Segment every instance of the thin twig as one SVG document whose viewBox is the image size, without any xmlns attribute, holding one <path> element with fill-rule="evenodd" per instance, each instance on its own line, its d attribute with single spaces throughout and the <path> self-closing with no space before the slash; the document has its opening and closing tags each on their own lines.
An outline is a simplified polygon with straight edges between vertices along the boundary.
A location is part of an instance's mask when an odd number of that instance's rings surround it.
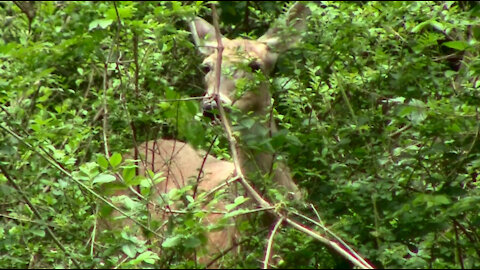
<svg viewBox="0 0 480 270">
<path fill-rule="evenodd" d="M 325 226 L 324 225 L 322 221 L 321 217 L 318 212 L 316 208 L 315 208 L 313 204 L 310 203 L 309 205 L 310 205 L 317 217 L 319 224 L 321 224 L 321 226 Z"/>
<path fill-rule="evenodd" d="M 330 247 L 340 254 L 340 255 L 348 260 L 358 267 L 364 269 L 373 269 L 373 266 L 364 263 L 354 256 L 353 256 L 343 248 L 335 242 L 328 239 L 322 236 L 313 230 L 292 220 L 288 218 L 285 221 L 293 227 L 302 232 L 321 242 Z"/>
<path fill-rule="evenodd" d="M 356 125 L 358 126 L 358 121 L 352 106 L 351 105 L 345 91 L 342 79 L 339 78 L 336 73 L 334 74 L 340 91 L 350 113 Z"/>
<path fill-rule="evenodd" d="M 284 221 L 284 217 L 281 217 L 277 222 L 271 232 L 269 239 L 267 243 L 267 248 L 265 253 L 265 257 L 263 267 L 263 269 L 268 269 L 268 263 L 270 258 L 273 245 L 273 239 L 278 229 L 283 222 Z"/>
<path fill-rule="evenodd" d="M 195 198 L 200 180 L 203 173 L 203 169 L 205 165 L 207 159 L 214 144 L 217 139 L 218 135 L 216 135 L 211 142 L 209 147 L 203 158 L 201 165 L 199 169 L 198 174 L 196 180 L 196 184 L 194 187 L 193 193 L 192 197 Z"/>
<path fill-rule="evenodd" d="M 95 218 L 94 223 L 94 227 L 92 231 L 91 242 L 90 251 L 90 255 L 93 259 L 94 253 L 94 249 L 96 236 L 97 226 L 98 208 L 98 204 L 97 204 L 95 209 L 95 213 L 94 218 Z"/>
<path fill-rule="evenodd" d="M 457 257 L 460 263 L 461 269 L 465 269 L 463 258 L 463 255 L 460 243 L 459 242 L 459 235 L 457 227 L 455 223 L 453 221 L 453 225 L 455 236 L 455 244 L 457 251 Z"/>
<path fill-rule="evenodd" d="M 413 125 L 409 123 L 410 124 L 408 124 L 394 132 L 393 133 L 388 135 L 390 138 L 393 138 L 407 130 L 411 128 Z"/>
<path fill-rule="evenodd" d="M 9 219 L 14 220 L 21 222 L 26 222 L 40 225 L 44 226 L 54 227 L 58 226 L 54 224 L 41 221 L 38 221 L 25 218 L 11 216 L 3 214 L 0 214 L 0 218 L 1 217 Z"/>
<path fill-rule="evenodd" d="M 102 135 L 103 133 L 104 148 L 105 156 L 109 159 L 110 159 L 109 148 L 108 150 L 107 131 L 107 124 L 108 110 L 106 93 L 107 91 L 108 71 L 108 65 L 106 62 L 104 65 L 103 87 L 103 118 L 102 120 L 103 126 Z"/>
<path fill-rule="evenodd" d="M 371 195 L 372 207 L 373 205 L 374 223 L 375 231 L 378 232 L 374 235 L 375 241 L 376 239 L 377 248 L 380 248 L 382 245 L 382 243 L 380 239 L 380 234 L 378 233 L 380 230 L 380 217 L 379 213 L 378 208 L 376 197 L 376 193 L 372 193 Z"/>
<path fill-rule="evenodd" d="M 370 265 L 354 250 L 344 241 L 339 236 L 334 233 L 324 225 L 323 224 L 320 219 L 316 210 L 315 208 L 315 213 L 316 213 L 318 217 L 320 222 L 318 222 L 302 214 L 295 212 L 291 212 L 294 214 L 310 222 L 319 227 L 326 232 L 333 236 L 344 248 L 365 265 L 368 266 Z"/>
<path fill-rule="evenodd" d="M 231 179 L 226 180 L 228 181 L 224 181 L 220 184 L 209 191 L 208 192 L 206 195 L 206 197 L 210 196 L 211 194 L 216 192 L 225 186 L 230 184 L 234 182 L 239 180 L 239 178 L 238 176 Z"/>
</svg>

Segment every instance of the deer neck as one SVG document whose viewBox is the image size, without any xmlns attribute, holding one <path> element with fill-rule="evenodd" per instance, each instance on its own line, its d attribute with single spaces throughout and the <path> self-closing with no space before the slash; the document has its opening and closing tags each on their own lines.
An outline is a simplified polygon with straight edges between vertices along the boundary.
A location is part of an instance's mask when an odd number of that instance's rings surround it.
<svg viewBox="0 0 480 270">
<path fill-rule="evenodd" d="M 244 119 L 240 119 L 240 127 L 238 130 L 240 134 L 240 144 L 237 144 L 237 150 L 242 168 L 247 177 L 255 182 L 259 180 L 271 177 L 272 182 L 284 187 L 296 200 L 301 198 L 300 191 L 293 180 L 289 169 L 285 162 L 281 160 L 277 160 L 277 155 L 274 150 L 269 141 L 277 131 L 277 127 L 273 118 L 271 108 L 271 98 L 268 86 L 265 82 L 258 91 L 263 104 L 258 110 L 253 112 L 252 115 L 246 115 Z"/>
</svg>

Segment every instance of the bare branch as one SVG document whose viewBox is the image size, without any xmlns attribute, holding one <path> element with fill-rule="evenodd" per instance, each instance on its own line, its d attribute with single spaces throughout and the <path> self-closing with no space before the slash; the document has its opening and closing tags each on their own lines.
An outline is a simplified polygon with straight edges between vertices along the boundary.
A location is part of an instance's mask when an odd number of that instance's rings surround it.
<svg viewBox="0 0 480 270">
<path fill-rule="evenodd" d="M 276 233 L 276 232 L 282 223 L 283 223 L 284 219 L 282 216 L 277 222 L 272 230 L 267 244 L 267 248 L 265 254 L 264 264 L 263 265 L 263 269 L 268 269 L 268 262 L 270 258 L 273 244 L 273 239 Z"/>
</svg>

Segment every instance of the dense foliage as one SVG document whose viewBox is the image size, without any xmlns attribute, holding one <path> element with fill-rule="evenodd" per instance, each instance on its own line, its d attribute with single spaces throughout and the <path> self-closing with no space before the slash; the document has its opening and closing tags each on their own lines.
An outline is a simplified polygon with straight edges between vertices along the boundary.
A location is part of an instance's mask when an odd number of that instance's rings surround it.
<svg viewBox="0 0 480 270">
<path fill-rule="evenodd" d="M 312 12 L 301 43 L 281 57 L 271 78 L 276 117 L 283 135 L 275 138 L 273 145 L 288 156 L 290 168 L 312 206 L 296 209 L 309 217 L 318 218 L 378 268 L 480 268 L 480 226 L 478 176 L 480 169 L 479 116 L 480 92 L 477 80 L 480 73 L 479 43 L 480 35 L 480 5 L 474 2 L 328 2 L 308 4 Z M 182 99 L 203 94 L 201 58 L 195 50 L 186 21 L 195 15 L 211 20 L 210 4 L 201 2 L 4 2 L 0 3 L 0 226 L 0 266 L 4 268 L 49 267 L 75 268 L 132 267 L 202 267 L 190 255 L 194 249 L 201 253 L 200 236 L 206 231 L 193 215 L 180 215 L 168 241 L 161 243 L 141 241 L 127 230 L 101 232 L 95 229 L 101 210 L 94 192 L 116 172 L 131 180 L 132 167 L 124 166 L 118 153 L 125 153 L 135 143 L 161 137 L 176 138 L 206 149 L 220 128 L 214 127 L 200 113 L 198 101 Z M 228 37 L 259 37 L 283 11 L 284 2 L 247 2 L 219 2 L 221 30 Z M 349 267 L 340 256 L 307 236 L 285 226 L 275 239 L 275 249 L 283 258 L 275 262 L 280 267 L 325 268 Z M 239 227 L 245 232 L 241 253 L 223 257 L 223 267 L 257 267 L 262 259 L 269 228 L 264 228 L 261 218 L 253 218 Z M 230 158 L 225 138 L 216 141 L 213 152 L 219 157 Z M 140 220 L 146 221 L 146 212 L 131 211 Z M 132 203 L 132 209 L 143 207 Z"/>
</svg>

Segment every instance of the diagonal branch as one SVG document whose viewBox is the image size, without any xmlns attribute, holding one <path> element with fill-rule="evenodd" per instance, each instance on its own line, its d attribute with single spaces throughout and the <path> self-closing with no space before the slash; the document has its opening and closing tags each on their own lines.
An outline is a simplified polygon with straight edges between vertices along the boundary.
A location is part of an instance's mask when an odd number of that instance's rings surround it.
<svg viewBox="0 0 480 270">
<path fill-rule="evenodd" d="M 233 135 L 232 129 L 227 117 L 218 93 L 220 86 L 221 65 L 222 61 L 223 46 L 219 29 L 218 20 L 218 14 L 217 16 L 215 5 L 212 5 L 213 24 L 215 28 L 217 43 L 217 51 L 218 49 L 216 68 L 216 74 L 215 93 L 214 98 L 217 104 L 219 111 L 221 121 L 227 136 L 229 142 L 236 173 L 241 183 L 247 191 L 255 200 L 258 203 L 265 208 L 271 207 L 271 204 L 264 200 L 253 188 L 245 179 L 242 169 L 240 165 L 238 153 L 236 149 L 236 141 Z"/>
<path fill-rule="evenodd" d="M 271 251 L 273 246 L 273 239 L 276 233 L 276 232 L 282 223 L 283 223 L 284 219 L 282 216 L 277 222 L 272 230 L 267 244 L 267 248 L 265 253 L 265 257 L 263 267 L 264 269 L 268 269 L 268 262 L 270 258 Z"/>
<path fill-rule="evenodd" d="M 244 176 L 242 168 L 240 164 L 237 150 L 236 141 L 233 135 L 231 126 L 226 116 L 225 109 L 224 109 L 219 97 L 218 92 L 220 88 L 220 81 L 223 46 L 219 29 L 218 20 L 218 15 L 214 4 L 212 4 L 212 10 L 213 24 L 215 29 L 215 33 L 217 41 L 217 49 L 216 76 L 214 97 L 219 111 L 220 118 L 229 142 L 236 173 L 239 180 L 250 196 L 263 208 L 270 208 L 269 212 L 281 220 L 283 220 L 296 229 L 306 234 L 330 247 L 358 267 L 364 269 L 372 269 L 374 268 L 363 260 L 360 260 L 350 254 L 350 253 L 335 242 L 328 239 L 321 235 L 317 232 L 283 215 L 281 211 L 276 210 L 273 205 L 264 199 L 249 183 Z"/>
</svg>

